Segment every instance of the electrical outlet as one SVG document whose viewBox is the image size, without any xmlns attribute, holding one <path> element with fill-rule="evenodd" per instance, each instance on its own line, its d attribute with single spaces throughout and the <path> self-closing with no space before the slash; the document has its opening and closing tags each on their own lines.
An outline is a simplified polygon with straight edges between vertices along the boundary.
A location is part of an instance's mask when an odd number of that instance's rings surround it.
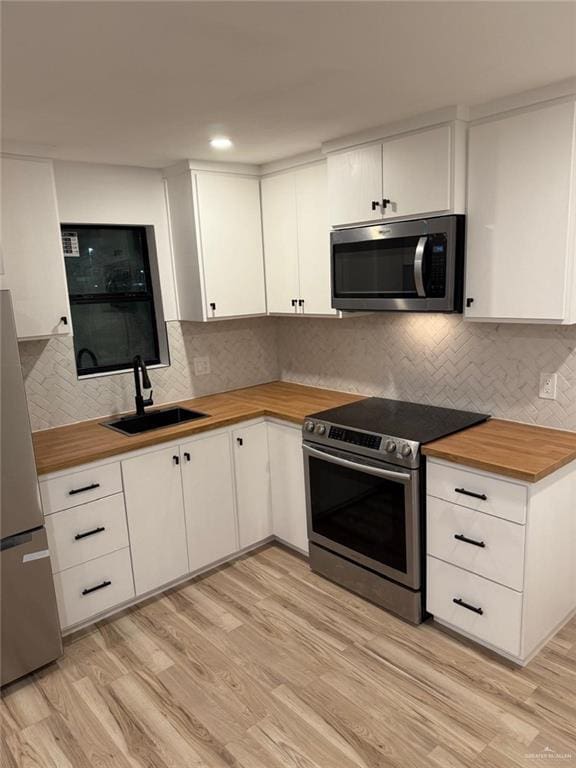
<svg viewBox="0 0 576 768">
<path fill-rule="evenodd" d="M 210 365 L 210 360 L 208 356 L 204 357 L 197 357 L 193 358 L 194 373 L 198 376 L 210 374 L 211 370 Z"/>
<path fill-rule="evenodd" d="M 542 373 L 540 376 L 540 381 L 539 398 L 555 400 L 556 399 L 557 383 L 557 373 Z"/>
</svg>

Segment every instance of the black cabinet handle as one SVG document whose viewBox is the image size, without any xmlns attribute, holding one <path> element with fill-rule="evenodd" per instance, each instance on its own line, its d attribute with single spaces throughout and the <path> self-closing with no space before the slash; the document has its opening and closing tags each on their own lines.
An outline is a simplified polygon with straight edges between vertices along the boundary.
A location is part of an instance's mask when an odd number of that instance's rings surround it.
<svg viewBox="0 0 576 768">
<path fill-rule="evenodd" d="M 92 530 L 82 533 L 76 534 L 74 538 L 78 541 L 85 538 L 105 531 L 105 527 L 101 526 L 98 527 Z"/>
<path fill-rule="evenodd" d="M 460 598 L 453 598 L 453 603 L 458 605 L 480 615 L 484 613 L 482 608 L 473 606 L 467 603 Z"/>
<path fill-rule="evenodd" d="M 374 201 L 374 199 L 371 203 L 371 207 L 372 211 L 374 211 L 380 206 L 380 202 L 378 201 Z"/>
<path fill-rule="evenodd" d="M 209 305 L 211 310 L 215 311 L 216 309 L 216 303 L 211 301 Z"/>
<path fill-rule="evenodd" d="M 189 452 L 184 452 L 184 454 L 183 454 L 186 460 L 186 461 L 190 462 L 191 460 L 191 456 Z"/>
<path fill-rule="evenodd" d="M 474 302 L 474 298 L 467 298 L 466 301 L 466 306 L 467 308 L 471 307 L 472 303 Z"/>
<path fill-rule="evenodd" d="M 175 455 L 172 457 L 175 465 L 179 465 L 180 461 L 180 460 L 179 456 Z"/>
<path fill-rule="evenodd" d="M 292 299 L 291 302 L 292 307 L 296 307 L 298 302 L 297 299 Z"/>
<path fill-rule="evenodd" d="M 462 534 L 454 534 L 454 538 L 458 540 L 478 547 L 485 548 L 486 546 L 485 541 L 479 541 L 473 540 L 468 538 Z"/>
<path fill-rule="evenodd" d="M 389 199 L 384 199 L 383 198 L 382 203 L 383 210 L 386 210 L 387 206 L 391 204 L 391 200 Z"/>
<path fill-rule="evenodd" d="M 92 483 L 90 485 L 76 489 L 73 489 L 69 491 L 69 495 L 73 495 L 84 492 L 92 490 L 100 487 L 100 483 Z"/>
<path fill-rule="evenodd" d="M 239 437 L 237 439 L 236 437 L 237 443 L 240 446 L 244 445 L 243 444 L 243 439 Z"/>
<path fill-rule="evenodd" d="M 304 299 L 299 299 L 298 302 L 298 306 L 303 307 L 304 305 Z"/>
<path fill-rule="evenodd" d="M 101 589 L 109 586 L 113 583 L 107 579 L 100 584 L 93 587 L 82 590 L 82 596 L 84 596 Z"/>
<path fill-rule="evenodd" d="M 60 318 L 60 322 L 64 325 L 68 325 L 68 320 L 67 316 L 61 316 Z"/>
<path fill-rule="evenodd" d="M 486 494 L 469 491 L 463 488 L 454 488 L 455 492 L 458 493 L 485 501 L 487 500 Z"/>
</svg>

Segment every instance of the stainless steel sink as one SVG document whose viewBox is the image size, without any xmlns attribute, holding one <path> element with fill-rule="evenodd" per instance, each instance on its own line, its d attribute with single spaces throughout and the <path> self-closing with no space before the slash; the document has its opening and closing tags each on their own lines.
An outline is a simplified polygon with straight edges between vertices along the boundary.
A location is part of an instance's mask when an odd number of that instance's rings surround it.
<svg viewBox="0 0 576 768">
<path fill-rule="evenodd" d="M 173 425 L 184 423 L 195 420 L 208 417 L 208 414 L 178 407 L 161 410 L 152 411 L 141 416 L 136 415 L 123 417 L 119 419 L 101 424 L 104 426 L 127 435 L 132 435 Z"/>
</svg>

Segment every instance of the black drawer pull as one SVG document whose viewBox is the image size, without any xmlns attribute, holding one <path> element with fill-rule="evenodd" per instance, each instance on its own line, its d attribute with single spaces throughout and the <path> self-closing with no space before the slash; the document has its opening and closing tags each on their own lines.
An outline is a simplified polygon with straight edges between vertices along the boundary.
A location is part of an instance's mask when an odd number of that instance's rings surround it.
<svg viewBox="0 0 576 768">
<path fill-rule="evenodd" d="M 188 452 L 184 452 L 184 454 L 183 454 L 186 460 L 186 461 L 190 462 L 191 460 L 191 454 Z"/>
<path fill-rule="evenodd" d="M 458 493 L 475 498 L 485 501 L 487 500 L 486 494 L 469 491 L 463 488 L 454 488 L 455 492 Z"/>
<path fill-rule="evenodd" d="M 453 603 L 458 605 L 482 616 L 484 612 L 482 608 L 473 606 L 465 602 L 460 598 L 453 598 Z"/>
<path fill-rule="evenodd" d="M 109 586 L 113 583 L 107 579 L 100 584 L 93 587 L 82 590 L 82 596 L 84 596 L 101 589 Z"/>
<path fill-rule="evenodd" d="M 174 455 L 172 458 L 175 465 L 179 465 L 180 461 L 180 459 L 178 455 Z"/>
<path fill-rule="evenodd" d="M 454 534 L 454 538 L 458 540 L 478 547 L 485 548 L 486 546 L 485 541 L 479 541 L 473 540 L 467 537 L 462 534 Z"/>
<path fill-rule="evenodd" d="M 98 527 L 92 530 L 82 533 L 76 534 L 74 538 L 76 539 L 74 540 L 80 540 L 98 533 L 105 531 L 105 527 L 101 526 Z"/>
<path fill-rule="evenodd" d="M 84 492 L 92 490 L 100 487 L 100 483 L 92 483 L 90 485 L 76 489 L 73 489 L 69 491 L 69 495 L 73 495 Z"/>
</svg>

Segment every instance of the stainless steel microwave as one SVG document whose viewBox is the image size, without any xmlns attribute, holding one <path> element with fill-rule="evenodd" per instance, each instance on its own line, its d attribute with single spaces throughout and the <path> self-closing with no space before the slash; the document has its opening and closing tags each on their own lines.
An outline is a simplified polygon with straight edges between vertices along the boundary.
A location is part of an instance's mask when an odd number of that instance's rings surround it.
<svg viewBox="0 0 576 768">
<path fill-rule="evenodd" d="M 462 312 L 465 218 L 462 214 L 418 220 L 388 223 L 338 230 L 331 232 L 331 259 L 332 307 L 342 310 L 369 310 L 447 312 Z"/>
</svg>

